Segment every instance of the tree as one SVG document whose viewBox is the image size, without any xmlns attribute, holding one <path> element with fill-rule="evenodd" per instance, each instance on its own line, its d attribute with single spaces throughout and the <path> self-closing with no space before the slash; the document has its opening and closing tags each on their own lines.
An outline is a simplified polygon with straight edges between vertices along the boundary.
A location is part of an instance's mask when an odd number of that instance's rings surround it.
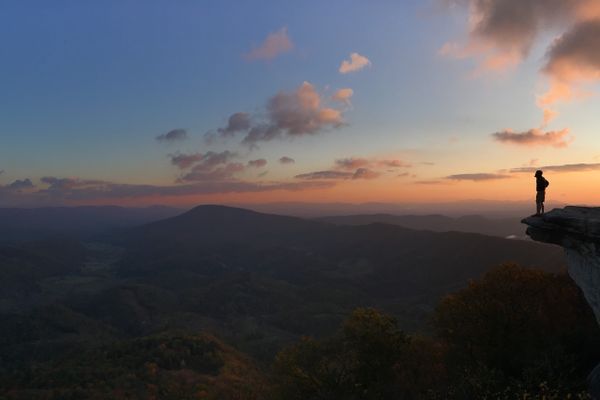
<svg viewBox="0 0 600 400">
<path fill-rule="evenodd" d="M 585 389 L 585 378 L 600 357 L 600 330 L 590 309 L 577 286 L 564 274 L 551 274 L 514 265 L 504 265 L 490 271 L 481 280 L 471 282 L 467 288 L 445 298 L 435 311 L 434 324 L 437 336 L 447 343 L 449 349 L 447 363 L 456 383 L 461 382 L 457 390 L 467 396 L 482 395 L 478 390 L 501 392 L 510 386 L 519 386 L 522 390 L 535 392 L 544 382 L 550 382 L 553 391 L 566 392 Z"/>
<path fill-rule="evenodd" d="M 277 397 L 283 399 L 313 400 L 320 399 L 412 399 L 421 388 L 414 385 L 424 381 L 421 376 L 424 369 L 421 362 L 420 354 L 416 352 L 409 337 L 400 330 L 394 318 L 369 308 L 360 308 L 355 310 L 336 335 L 324 340 L 306 338 L 279 353 L 274 366 L 275 378 L 277 382 Z"/>
</svg>

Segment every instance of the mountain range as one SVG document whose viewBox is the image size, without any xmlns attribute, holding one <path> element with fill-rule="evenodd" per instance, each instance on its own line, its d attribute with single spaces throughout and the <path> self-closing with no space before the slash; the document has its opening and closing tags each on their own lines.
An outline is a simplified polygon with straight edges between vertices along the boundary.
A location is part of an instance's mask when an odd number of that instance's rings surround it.
<svg viewBox="0 0 600 400">
<path fill-rule="evenodd" d="M 3 284 L 0 293 L 0 331 L 15 332 L 28 325 L 28 335 L 17 335 L 0 347 L 12 355 L 10 359 L 28 359 L 33 345 L 37 356 L 43 354 L 43 337 L 53 338 L 48 345 L 48 358 L 54 349 L 72 345 L 72 339 L 94 337 L 93 341 L 153 334 L 173 329 L 212 332 L 258 359 L 267 360 L 283 345 L 305 335 L 323 335 L 331 333 L 352 309 L 361 306 L 373 306 L 393 314 L 407 331 L 427 331 L 429 314 L 443 296 L 465 286 L 470 279 L 478 278 L 493 266 L 511 262 L 557 272 L 564 267 L 561 249 L 528 241 L 510 240 L 473 233 L 416 230 L 390 224 L 342 225 L 316 220 L 260 213 L 244 209 L 219 206 L 200 206 L 182 214 L 137 226 L 122 228 L 92 239 L 85 235 L 78 240 L 57 238 L 0 245 L 0 272 Z"/>
</svg>

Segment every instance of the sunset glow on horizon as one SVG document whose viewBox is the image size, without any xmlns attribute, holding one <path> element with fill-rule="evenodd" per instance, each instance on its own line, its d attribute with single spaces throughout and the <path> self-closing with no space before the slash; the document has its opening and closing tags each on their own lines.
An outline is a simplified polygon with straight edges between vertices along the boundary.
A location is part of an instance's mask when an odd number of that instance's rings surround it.
<svg viewBox="0 0 600 400">
<path fill-rule="evenodd" d="M 362 2 L 337 0 L 329 2 L 212 2 L 116 1 L 82 4 L 75 2 L 6 1 L 0 5 L 1 79 L 0 207 L 109 204 L 131 206 L 163 205 L 184 206 L 206 203 L 241 204 L 280 202 L 335 203 L 431 203 L 473 200 L 532 201 L 535 195 L 533 172 L 540 168 L 551 182 L 547 200 L 552 203 L 600 205 L 600 55 L 600 0 L 505 0 L 501 1 L 454 0 Z"/>
</svg>

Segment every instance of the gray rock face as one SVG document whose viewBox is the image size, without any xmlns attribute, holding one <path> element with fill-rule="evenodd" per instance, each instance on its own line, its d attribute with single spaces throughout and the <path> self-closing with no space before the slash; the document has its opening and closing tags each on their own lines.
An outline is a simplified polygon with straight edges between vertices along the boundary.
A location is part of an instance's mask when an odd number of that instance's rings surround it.
<svg viewBox="0 0 600 400">
<path fill-rule="evenodd" d="M 582 290 L 586 299 L 592 308 L 598 322 L 600 323 L 600 208 L 578 207 L 569 206 L 562 209 L 555 209 L 541 216 L 534 216 L 523 219 L 522 222 L 528 226 L 526 233 L 534 240 L 542 242 L 556 244 L 564 247 L 568 265 L 568 273 Z M 595 399 L 600 399 L 600 365 L 589 375 L 590 390 Z"/>
<path fill-rule="evenodd" d="M 599 323 L 600 323 L 600 208 L 576 207 L 566 207 L 562 209 L 555 209 L 541 216 L 526 217 L 522 222 L 528 226 L 527 233 L 532 239 L 542 242 L 556 244 L 565 248 L 569 274 L 582 290 L 587 300 L 591 306 Z"/>
</svg>

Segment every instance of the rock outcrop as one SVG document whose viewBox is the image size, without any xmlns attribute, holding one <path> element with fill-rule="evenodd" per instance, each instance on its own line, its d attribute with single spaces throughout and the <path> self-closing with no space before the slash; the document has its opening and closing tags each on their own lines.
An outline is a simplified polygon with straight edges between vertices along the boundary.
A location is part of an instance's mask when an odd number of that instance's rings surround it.
<svg viewBox="0 0 600 400">
<path fill-rule="evenodd" d="M 582 290 L 586 299 L 592 308 L 598 322 L 600 323 L 600 208 L 578 207 L 569 206 L 562 209 L 555 209 L 541 216 L 533 216 L 523 219 L 523 223 L 528 225 L 527 234 L 533 239 L 537 241 L 554 244 L 562 246 L 565 250 L 569 274 L 576 283 Z M 589 375 L 590 390 L 594 399 L 600 399 L 600 364 Z"/>
</svg>

